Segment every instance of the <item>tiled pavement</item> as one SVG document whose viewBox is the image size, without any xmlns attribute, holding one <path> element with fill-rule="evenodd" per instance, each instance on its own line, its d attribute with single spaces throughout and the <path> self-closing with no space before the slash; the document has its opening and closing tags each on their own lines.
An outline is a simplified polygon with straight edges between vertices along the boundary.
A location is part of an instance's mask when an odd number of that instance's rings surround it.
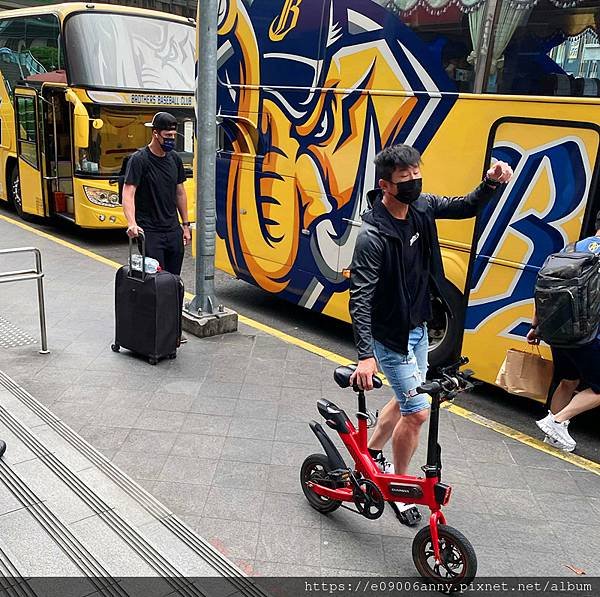
<svg viewBox="0 0 600 597">
<path fill-rule="evenodd" d="M 414 575 L 410 544 L 415 531 L 398 524 L 389 512 L 374 522 L 342 509 L 325 518 L 311 509 L 301 494 L 298 468 L 307 454 L 320 451 L 307 421 L 319 418 L 315 405 L 317 398 L 327 397 L 354 414 L 354 393 L 337 389 L 332 379 L 334 363 L 241 323 L 239 333 L 203 340 L 191 337 L 175 359 L 153 367 L 125 352 L 112 354 L 114 269 L 105 264 L 0 220 L 0 248 L 31 245 L 41 248 L 44 262 L 50 356 L 37 355 L 35 345 L 0 350 L 0 368 L 32 395 L 250 575 Z M 600 477 L 450 413 L 441 412 L 445 480 L 453 484 L 453 498 L 446 510 L 448 522 L 463 532 L 475 544 L 482 576 L 575 576 L 567 565 L 583 568 L 589 575 L 600 575 Z M 35 284 L 0 285 L 0 316 L 37 338 Z M 369 408 L 380 408 L 390 396 L 389 388 L 369 394 Z M 424 461 L 423 446 L 414 458 L 414 473 Z M 1 259 L 0 270 L 12 269 L 11 259 Z"/>
</svg>

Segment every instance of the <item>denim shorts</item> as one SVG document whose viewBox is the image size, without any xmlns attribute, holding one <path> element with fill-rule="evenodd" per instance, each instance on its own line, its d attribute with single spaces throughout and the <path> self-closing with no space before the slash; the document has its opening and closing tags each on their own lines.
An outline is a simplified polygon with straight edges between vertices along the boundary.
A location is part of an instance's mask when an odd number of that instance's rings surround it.
<svg viewBox="0 0 600 597">
<path fill-rule="evenodd" d="M 411 330 L 409 334 L 408 353 L 402 354 L 394 351 L 374 339 L 374 352 L 380 368 L 385 375 L 393 389 L 400 406 L 400 410 L 403 415 L 409 415 L 430 408 L 430 404 L 426 394 L 414 394 L 414 390 L 425 381 L 428 364 L 428 339 L 427 326 L 424 324 Z"/>
</svg>

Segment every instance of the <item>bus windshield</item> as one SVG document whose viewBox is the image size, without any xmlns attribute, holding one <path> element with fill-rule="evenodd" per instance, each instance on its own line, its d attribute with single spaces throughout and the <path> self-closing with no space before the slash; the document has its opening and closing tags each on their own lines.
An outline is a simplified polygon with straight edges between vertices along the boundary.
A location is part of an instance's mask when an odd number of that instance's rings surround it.
<svg viewBox="0 0 600 597">
<path fill-rule="evenodd" d="M 191 25 L 164 19 L 113 13 L 77 13 L 66 21 L 66 46 L 69 50 L 68 59 L 70 84 L 103 88 L 154 91 L 194 91 L 195 28 Z"/>
<path fill-rule="evenodd" d="M 150 142 L 151 138 L 151 129 L 143 125 L 151 121 L 156 109 L 152 108 L 113 107 L 87 105 L 91 120 L 98 118 L 103 121 L 103 125 L 99 130 L 90 125 L 90 143 L 87 149 L 81 150 L 75 169 L 77 173 L 89 176 L 115 177 L 119 172 L 124 158 Z M 182 159 L 188 176 L 192 174 L 193 153 L 194 109 L 175 108 L 167 110 L 178 119 L 178 131 L 176 149 Z"/>
</svg>

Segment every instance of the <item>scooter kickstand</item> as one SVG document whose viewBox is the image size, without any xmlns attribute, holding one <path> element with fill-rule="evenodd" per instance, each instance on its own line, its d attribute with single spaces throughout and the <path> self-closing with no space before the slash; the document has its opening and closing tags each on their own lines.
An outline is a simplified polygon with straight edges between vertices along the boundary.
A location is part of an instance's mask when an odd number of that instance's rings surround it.
<svg viewBox="0 0 600 597">
<path fill-rule="evenodd" d="M 421 514 L 417 507 L 410 504 L 403 504 L 399 507 L 397 502 L 388 502 L 390 505 L 400 523 L 409 526 L 416 526 L 422 519 Z"/>
</svg>

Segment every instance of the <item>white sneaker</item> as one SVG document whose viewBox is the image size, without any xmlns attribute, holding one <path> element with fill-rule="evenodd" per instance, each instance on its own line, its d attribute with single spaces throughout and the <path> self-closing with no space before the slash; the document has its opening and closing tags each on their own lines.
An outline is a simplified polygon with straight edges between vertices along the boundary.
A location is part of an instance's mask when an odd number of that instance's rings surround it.
<svg viewBox="0 0 600 597">
<path fill-rule="evenodd" d="M 395 472 L 394 465 L 390 462 L 382 455 L 381 458 L 377 459 L 376 462 L 378 466 L 383 473 L 390 474 L 394 474 Z"/>
<path fill-rule="evenodd" d="M 560 448 L 570 451 L 574 450 L 576 446 L 576 441 L 572 438 L 568 432 L 568 422 L 559 423 L 555 421 L 554 416 L 550 411 L 547 416 L 540 420 L 536 421 L 536 423 L 541 430 L 548 436 L 556 442 L 560 444 Z"/>
<path fill-rule="evenodd" d="M 562 443 L 558 442 L 547 435 L 545 435 L 543 442 L 549 445 L 558 449 L 560 449 L 567 452 L 570 452 L 574 451 L 575 447 L 571 447 L 563 445 Z"/>
<path fill-rule="evenodd" d="M 395 469 L 393 464 L 387 461 L 386 461 L 382 470 L 383 470 L 384 473 L 389 474 L 395 474 Z"/>
</svg>

